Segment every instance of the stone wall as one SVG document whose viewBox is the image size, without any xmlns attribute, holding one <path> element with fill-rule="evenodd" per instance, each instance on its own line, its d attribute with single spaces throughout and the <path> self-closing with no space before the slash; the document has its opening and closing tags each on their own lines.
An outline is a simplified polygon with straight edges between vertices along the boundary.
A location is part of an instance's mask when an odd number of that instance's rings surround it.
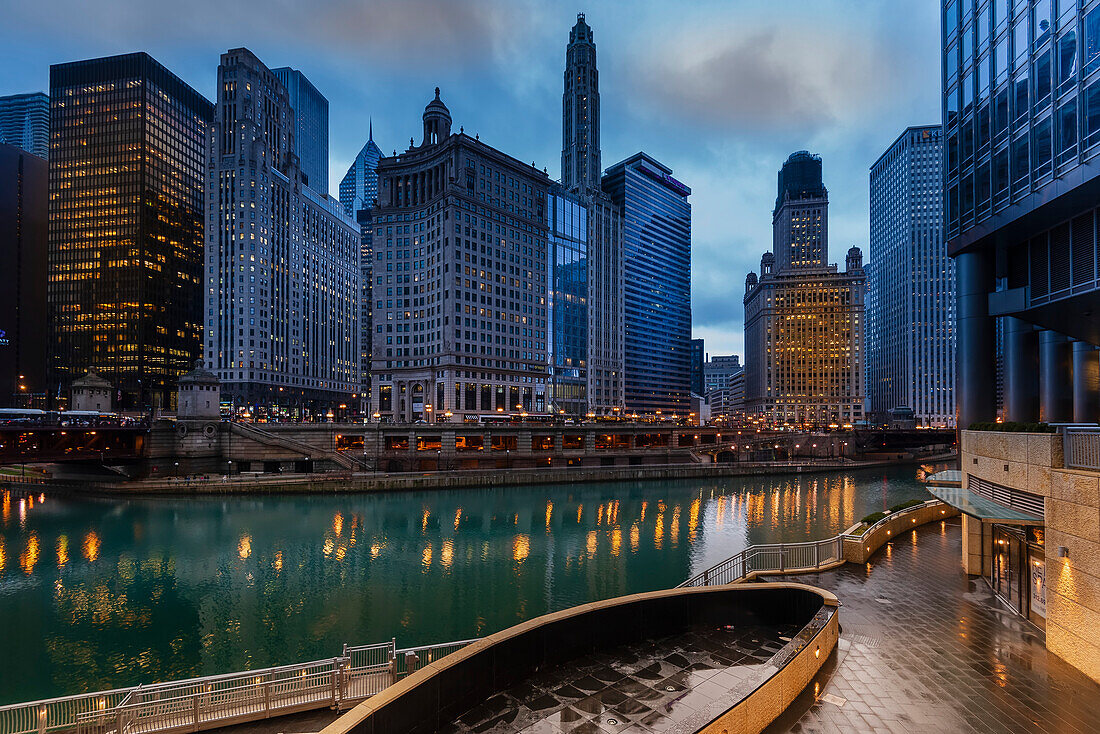
<svg viewBox="0 0 1100 734">
<path fill-rule="evenodd" d="M 1046 643 L 1049 649 L 1083 671 L 1095 680 L 1100 681 L 1100 644 L 1095 631 L 1100 628 L 1100 472 L 1066 469 L 1063 464 L 1063 447 L 1061 434 L 1041 434 L 962 431 L 960 464 L 966 483 L 970 476 L 1042 496 L 1045 504 L 1045 554 L 1047 590 Z M 989 575 L 989 523 L 984 523 L 980 535 L 972 520 L 964 525 L 965 566 L 968 573 Z M 974 557 L 978 542 L 983 543 L 985 563 L 980 565 Z M 1065 557 L 1059 556 L 1059 547 L 1068 550 Z"/>
</svg>

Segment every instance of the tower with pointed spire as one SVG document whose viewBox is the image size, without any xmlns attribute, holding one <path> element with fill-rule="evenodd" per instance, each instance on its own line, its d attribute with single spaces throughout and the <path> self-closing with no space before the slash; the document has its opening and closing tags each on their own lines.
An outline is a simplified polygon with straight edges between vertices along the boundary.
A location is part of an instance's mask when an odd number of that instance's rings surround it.
<svg viewBox="0 0 1100 734">
<path fill-rule="evenodd" d="M 571 31 L 566 53 L 566 66 L 564 76 L 563 111 L 563 144 L 561 172 L 563 186 L 569 190 L 599 190 L 602 172 L 600 142 L 600 107 L 596 53 L 592 30 L 587 24 L 583 13 L 579 13 L 576 24 Z"/>
</svg>

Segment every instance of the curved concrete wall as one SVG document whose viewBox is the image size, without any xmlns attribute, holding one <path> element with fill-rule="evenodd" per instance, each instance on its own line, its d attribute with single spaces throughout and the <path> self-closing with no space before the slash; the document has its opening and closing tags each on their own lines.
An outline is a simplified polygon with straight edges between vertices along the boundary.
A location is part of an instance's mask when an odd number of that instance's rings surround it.
<svg viewBox="0 0 1100 734">
<path fill-rule="evenodd" d="M 802 584 L 773 583 L 665 590 L 605 600 L 538 617 L 489 636 L 427 666 L 361 704 L 325 728 L 320 734 L 430 734 L 493 694 L 521 682 L 545 666 L 562 664 L 584 655 L 641 640 L 675 633 L 697 624 L 794 623 L 805 628 L 824 607 L 829 611 L 826 622 L 809 634 L 800 635 L 778 654 L 786 663 L 725 715 L 742 708 L 747 715 L 737 721 L 754 723 L 736 731 L 760 731 L 777 716 L 805 686 L 835 647 L 838 630 L 837 598 L 826 591 Z M 797 674 L 784 672 L 794 663 Z"/>
</svg>

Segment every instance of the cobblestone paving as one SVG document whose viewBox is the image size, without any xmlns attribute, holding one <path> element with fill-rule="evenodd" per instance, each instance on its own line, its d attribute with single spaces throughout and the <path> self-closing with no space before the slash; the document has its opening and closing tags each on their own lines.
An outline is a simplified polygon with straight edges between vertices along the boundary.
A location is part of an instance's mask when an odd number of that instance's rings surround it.
<svg viewBox="0 0 1100 734">
<path fill-rule="evenodd" d="M 1100 732 L 1100 686 L 1045 649 L 1041 632 L 999 604 L 983 580 L 970 578 L 961 571 L 961 539 L 959 519 L 928 525 L 898 538 L 878 552 L 866 566 L 847 565 L 831 572 L 787 578 L 831 590 L 841 599 L 841 637 L 837 652 L 802 696 L 767 730 L 765 734 L 835 732 L 982 732 Z"/>
</svg>

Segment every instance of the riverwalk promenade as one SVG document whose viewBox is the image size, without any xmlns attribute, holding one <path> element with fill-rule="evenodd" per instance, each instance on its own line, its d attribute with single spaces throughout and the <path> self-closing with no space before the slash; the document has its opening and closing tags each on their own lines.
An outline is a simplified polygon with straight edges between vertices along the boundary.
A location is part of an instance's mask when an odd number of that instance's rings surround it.
<svg viewBox="0 0 1100 734">
<path fill-rule="evenodd" d="M 954 518 L 920 527 L 886 544 L 863 566 L 849 564 L 828 572 L 786 577 L 831 591 L 841 600 L 841 632 L 837 652 L 795 703 L 765 731 L 769 734 L 847 732 L 941 732 L 983 734 L 1026 732 L 1100 732 L 1100 685 L 1044 648 L 1042 631 L 1002 606 L 982 579 L 967 576 L 960 567 L 961 545 L 960 519 Z"/>
</svg>

